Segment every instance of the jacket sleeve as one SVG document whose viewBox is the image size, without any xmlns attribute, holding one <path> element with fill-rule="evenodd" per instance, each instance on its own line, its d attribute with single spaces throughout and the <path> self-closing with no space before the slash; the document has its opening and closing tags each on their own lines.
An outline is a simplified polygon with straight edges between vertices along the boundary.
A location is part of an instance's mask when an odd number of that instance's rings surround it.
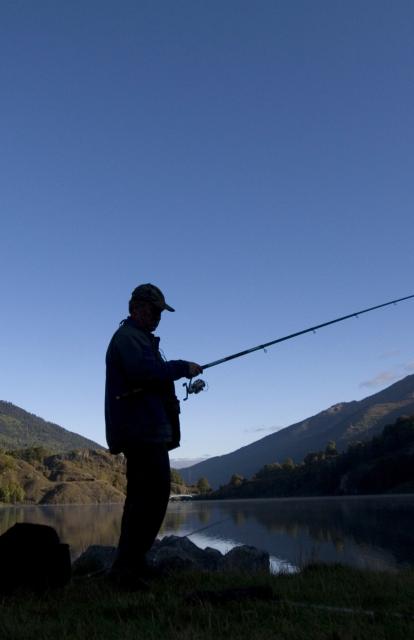
<svg viewBox="0 0 414 640">
<path fill-rule="evenodd" d="M 157 358 L 153 350 L 134 336 L 128 335 L 118 335 L 114 341 L 112 347 L 118 360 L 120 366 L 129 382 L 133 385 L 148 385 L 177 380 L 187 376 L 189 368 L 188 362 L 181 360 L 175 360 L 165 361 Z"/>
</svg>

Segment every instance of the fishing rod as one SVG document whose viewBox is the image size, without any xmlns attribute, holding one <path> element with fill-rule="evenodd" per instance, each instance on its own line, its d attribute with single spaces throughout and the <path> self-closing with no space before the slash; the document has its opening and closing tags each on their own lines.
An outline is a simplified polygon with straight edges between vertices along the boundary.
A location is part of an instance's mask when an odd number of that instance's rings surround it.
<svg viewBox="0 0 414 640">
<path fill-rule="evenodd" d="M 266 350 L 267 347 L 295 338 L 306 333 L 313 332 L 324 327 L 347 320 L 354 317 L 358 318 L 361 315 L 387 306 L 394 305 L 400 302 L 414 298 L 414 294 L 400 298 L 342 316 L 337 318 L 302 330 L 250 348 L 230 355 L 201 366 L 203 370 L 207 369 L 246 355 L 259 350 Z M 188 399 L 189 394 L 198 394 L 206 387 L 206 383 L 201 378 L 184 384 L 183 385 L 186 389 L 186 396 L 184 400 Z"/>
</svg>

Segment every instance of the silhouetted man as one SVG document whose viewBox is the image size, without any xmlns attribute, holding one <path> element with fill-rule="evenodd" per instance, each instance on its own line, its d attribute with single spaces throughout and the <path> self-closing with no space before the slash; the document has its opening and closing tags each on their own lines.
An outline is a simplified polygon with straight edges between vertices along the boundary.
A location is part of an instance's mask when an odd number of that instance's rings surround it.
<svg viewBox="0 0 414 640">
<path fill-rule="evenodd" d="M 174 381 L 183 377 L 190 378 L 201 373 L 202 369 L 198 364 L 182 360 L 164 361 L 159 350 L 159 338 L 152 335 L 159 323 L 163 310 L 174 311 L 167 303 L 159 288 L 151 284 L 142 284 L 135 289 L 129 302 L 129 317 L 123 321 L 111 340 L 106 354 L 106 377 L 105 410 L 107 443 L 112 454 L 124 453 L 127 461 L 127 489 L 117 556 L 111 572 L 112 579 L 121 586 L 136 588 L 144 587 L 141 577 L 146 575 L 145 554 L 151 547 L 161 526 L 167 508 L 170 490 L 170 468 L 168 451 L 180 445 L 179 404 L 175 394 Z"/>
</svg>

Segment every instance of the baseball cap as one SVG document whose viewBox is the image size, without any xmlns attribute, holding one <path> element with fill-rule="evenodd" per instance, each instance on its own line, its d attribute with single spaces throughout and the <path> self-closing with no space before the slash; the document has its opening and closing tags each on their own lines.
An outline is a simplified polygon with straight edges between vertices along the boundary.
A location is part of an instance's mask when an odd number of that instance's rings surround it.
<svg viewBox="0 0 414 640">
<path fill-rule="evenodd" d="M 132 293 L 131 300 L 139 300 L 151 302 L 153 304 L 161 310 L 167 310 L 171 312 L 176 310 L 166 303 L 165 298 L 161 290 L 153 284 L 148 283 L 137 286 Z"/>
</svg>

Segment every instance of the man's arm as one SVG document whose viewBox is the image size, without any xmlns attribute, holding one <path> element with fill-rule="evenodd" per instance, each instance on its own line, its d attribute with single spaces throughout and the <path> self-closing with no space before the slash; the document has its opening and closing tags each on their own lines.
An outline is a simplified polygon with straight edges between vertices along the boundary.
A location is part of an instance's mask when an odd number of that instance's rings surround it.
<svg viewBox="0 0 414 640">
<path fill-rule="evenodd" d="M 163 361 L 156 358 L 154 353 L 151 348 L 141 342 L 134 337 L 126 335 L 118 335 L 116 340 L 113 346 L 122 368 L 132 386 L 137 387 L 177 380 L 183 377 L 190 378 L 202 372 L 201 367 L 195 363 L 182 360 L 177 360 Z"/>
</svg>

